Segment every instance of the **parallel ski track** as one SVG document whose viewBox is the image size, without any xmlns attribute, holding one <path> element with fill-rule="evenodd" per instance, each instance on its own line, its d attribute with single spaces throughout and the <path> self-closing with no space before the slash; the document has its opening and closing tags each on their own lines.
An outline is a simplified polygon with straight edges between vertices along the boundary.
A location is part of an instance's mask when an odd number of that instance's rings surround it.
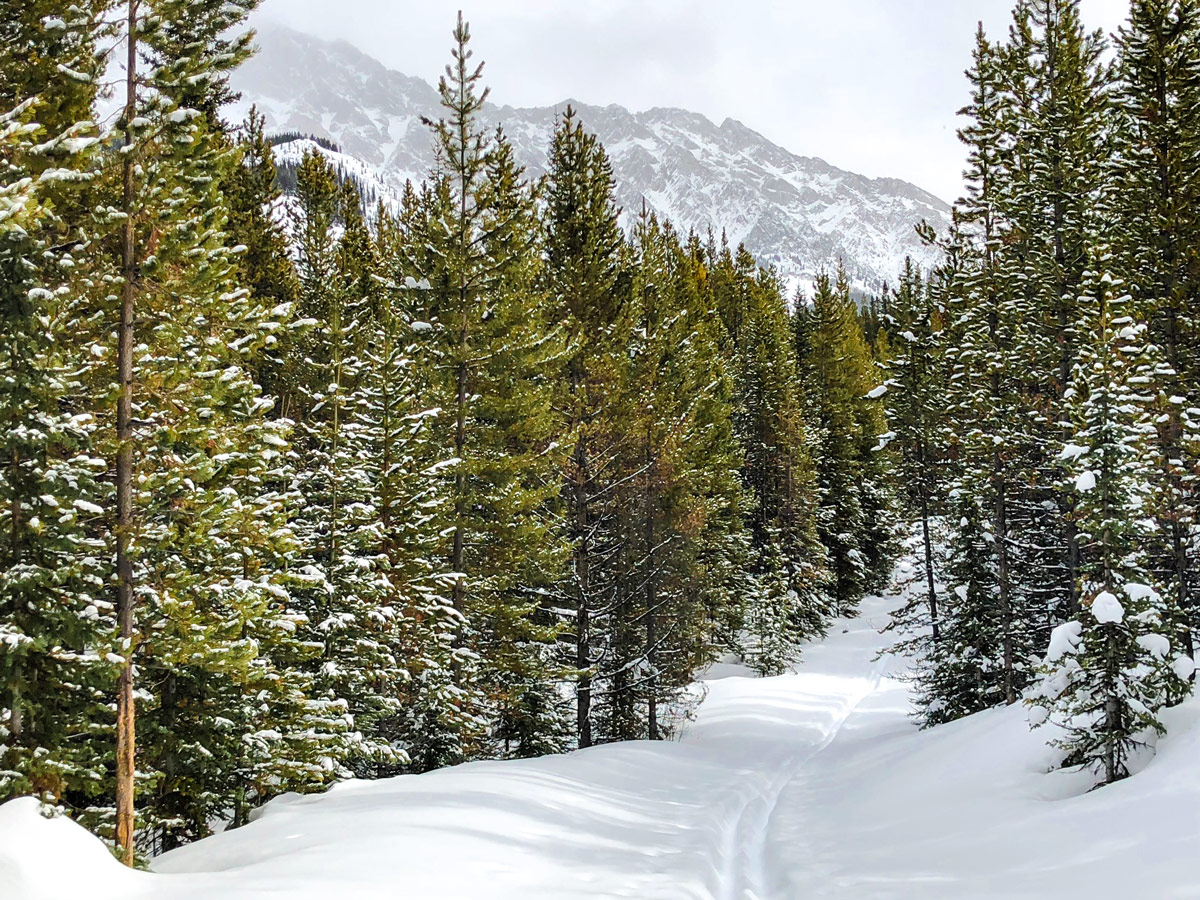
<svg viewBox="0 0 1200 900">
<path fill-rule="evenodd" d="M 845 723 L 861 704 L 877 690 L 891 656 L 886 654 L 877 660 L 868 677 L 866 685 L 842 710 L 827 729 L 820 742 L 786 758 L 777 765 L 776 775 L 768 786 L 750 799 L 740 811 L 727 839 L 718 900 L 790 900 L 792 898 L 776 897 L 767 872 L 766 849 L 770 827 L 780 796 L 791 782 L 802 775 L 802 765 L 815 757 L 833 743 Z"/>
</svg>

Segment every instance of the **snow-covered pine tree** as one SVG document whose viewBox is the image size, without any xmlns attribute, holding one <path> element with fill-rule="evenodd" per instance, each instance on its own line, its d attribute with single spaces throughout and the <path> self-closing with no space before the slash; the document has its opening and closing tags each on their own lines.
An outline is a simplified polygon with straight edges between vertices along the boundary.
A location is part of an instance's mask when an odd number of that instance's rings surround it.
<svg viewBox="0 0 1200 900">
<path fill-rule="evenodd" d="M 771 661 L 760 666 L 776 672 L 786 657 L 794 657 L 799 641 L 822 633 L 831 608 L 830 575 L 817 526 L 817 494 L 809 432 L 803 417 L 804 397 L 798 371 L 792 323 L 780 285 L 772 273 L 760 271 L 742 247 L 734 258 L 729 291 L 734 297 L 720 304 L 727 323 L 736 323 L 737 337 L 730 345 L 733 355 L 729 363 L 735 386 L 734 427 L 743 451 L 742 479 L 747 495 L 747 523 L 754 555 L 745 602 L 747 624 L 758 627 L 775 620 L 788 623 L 783 633 L 768 640 L 787 651 L 768 654 Z M 764 636 L 750 627 L 750 638 L 761 647 Z"/>
<path fill-rule="evenodd" d="M 1091 222 L 1108 180 L 1105 160 L 1109 157 L 1111 68 L 1102 61 L 1107 44 L 1101 32 L 1087 33 L 1081 19 L 1078 0 L 1022 0 L 1016 7 L 1009 43 L 999 55 L 1005 95 L 1006 177 L 997 198 L 1010 226 L 1006 233 L 1013 241 L 1005 254 L 1010 290 L 1021 293 L 1028 308 L 1030 372 L 1037 374 L 1024 387 L 1035 422 L 1027 447 L 1035 487 L 1010 494 L 1010 528 L 1023 554 L 1034 566 L 1035 602 L 1046 609 L 1047 620 L 1061 620 L 1078 610 L 1077 554 L 1071 492 L 1054 490 L 1060 474 L 1054 448 L 1069 428 L 1057 413 L 1073 372 L 1078 341 L 1076 305 L 1089 246 Z"/>
<path fill-rule="evenodd" d="M 686 312 L 687 329 L 671 348 L 671 331 L 658 330 L 668 343 L 661 350 L 676 366 L 678 391 L 661 408 L 687 422 L 678 440 L 680 478 L 688 489 L 674 515 L 674 528 L 687 538 L 674 586 L 678 615 L 691 620 L 692 629 L 683 629 L 670 654 L 663 654 L 661 687 L 677 696 L 715 649 L 726 645 L 722 623 L 740 615 L 746 599 L 746 563 L 751 536 L 746 523 L 750 508 L 740 470 L 745 460 L 733 418 L 737 395 L 733 372 L 721 351 L 723 326 L 705 286 L 707 272 L 694 234 L 682 247 L 672 231 L 670 263 L 676 306 Z M 787 429 L 794 458 L 784 460 L 779 518 L 787 560 L 783 568 L 796 595 L 787 598 L 797 621 L 816 630 L 820 624 L 805 618 L 805 611 L 824 610 L 820 545 L 815 536 L 815 495 L 803 432 Z M 800 428 L 798 418 L 787 423 Z"/>
<path fill-rule="evenodd" d="M 738 602 L 742 598 L 725 593 L 720 569 L 710 569 L 707 561 L 726 552 L 725 545 L 741 533 L 741 490 L 736 475 L 741 456 L 730 421 L 732 387 L 717 347 L 719 323 L 706 311 L 690 277 L 689 262 L 673 230 L 644 209 L 634 229 L 631 251 L 632 289 L 629 310 L 634 324 L 623 388 L 629 400 L 622 423 L 625 432 L 615 493 L 619 508 L 616 601 L 608 625 L 610 649 L 601 672 L 609 682 L 605 706 L 609 711 L 607 737 L 661 739 L 669 727 L 663 711 L 688 686 L 697 667 L 707 661 L 713 643 L 708 604 Z"/>
<path fill-rule="evenodd" d="M 889 358 L 885 361 L 889 435 L 907 518 L 920 522 L 924 576 L 923 587 L 932 639 L 936 642 L 939 636 L 937 581 L 939 577 L 935 562 L 934 518 L 941 512 L 944 489 L 943 417 L 946 386 L 942 361 L 943 315 L 934 305 L 933 288 L 927 285 L 920 271 L 909 256 L 895 291 L 888 299 L 888 312 L 882 318 L 882 330 L 891 336 Z"/>
<path fill-rule="evenodd" d="M 1151 340 L 1162 350 L 1156 453 L 1160 461 L 1154 507 L 1160 525 L 1151 564 L 1173 599 L 1178 636 L 1187 654 L 1194 657 L 1194 633 L 1200 623 L 1194 554 L 1199 516 L 1197 486 L 1197 410 L 1200 400 L 1200 335 L 1194 307 L 1200 292 L 1200 6 L 1190 0 L 1135 0 L 1128 24 L 1118 33 L 1118 97 L 1123 152 L 1114 158 L 1116 188 L 1114 213 L 1121 224 L 1113 235 L 1114 249 L 1129 285 L 1137 318 L 1149 324 Z"/>
<path fill-rule="evenodd" d="M 108 705 L 117 669 L 106 656 L 115 622 L 104 588 L 103 462 L 93 459 L 96 423 L 88 403 L 95 360 L 77 339 L 87 318 L 91 271 L 80 255 L 95 233 L 87 213 L 87 194 L 97 173 L 98 132 L 91 113 L 102 68 L 96 49 L 105 4 L 83 2 L 63 12 L 57 2 L 0 3 L 0 39 L 6 50 L 0 65 L 0 366 L 0 534 L 0 774 L 0 798 L 29 793 L 79 813 L 90 811 L 93 828 L 106 824 L 104 794 L 111 753 L 112 718 Z"/>
<path fill-rule="evenodd" d="M 294 526 L 301 545 L 303 589 L 297 593 L 309 625 L 309 639 L 321 647 L 313 675 L 317 694 L 328 704 L 342 704 L 359 738 L 346 763 L 359 774 L 405 762 L 403 754 L 385 732 L 403 712 L 399 698 L 407 677 L 401 634 L 404 614 L 384 598 L 390 584 L 381 558 L 377 431 L 365 420 L 363 384 L 368 376 L 367 347 L 378 330 L 376 267 L 372 241 L 360 211 L 361 201 L 350 181 L 339 186 L 333 169 L 320 153 L 306 155 L 298 170 L 298 261 L 301 315 L 314 323 L 295 344 L 299 356 L 286 367 L 298 371 L 297 491 L 302 501 Z"/>
<path fill-rule="evenodd" d="M 239 730 L 251 682 L 277 684 L 285 696 L 291 688 L 283 679 L 261 681 L 271 662 L 262 640 L 293 627 L 276 562 L 290 551 L 283 504 L 262 496 L 286 431 L 268 418 L 272 406 L 250 377 L 266 338 L 282 325 L 278 314 L 235 284 L 236 263 L 224 231 L 228 213 L 220 188 L 233 157 L 216 110 L 228 96 L 227 75 L 249 52 L 249 36 L 238 29 L 257 4 L 252 0 L 130 0 L 122 6 L 123 110 L 116 127 L 121 147 L 109 157 L 114 258 L 107 259 L 109 291 L 100 304 L 118 320 L 113 347 L 97 346 L 113 370 L 109 374 L 116 421 L 106 416 L 107 450 L 115 460 L 117 605 L 125 657 L 118 690 L 117 841 L 127 862 L 134 858 L 135 773 L 142 786 L 143 846 L 158 850 L 207 833 L 213 820 L 229 813 L 244 787 L 246 735 Z M 239 537 L 254 529 L 259 543 L 241 547 Z"/>
<path fill-rule="evenodd" d="M 409 757 L 405 770 L 421 772 L 460 762 L 474 752 L 483 729 L 475 653 L 459 640 L 464 616 L 452 606 L 451 592 L 455 579 L 444 556 L 444 535 L 453 518 L 445 470 L 455 459 L 444 438 L 446 411 L 430 405 L 440 377 L 432 361 L 440 358 L 436 323 L 431 323 L 427 294 L 431 287 L 423 276 L 434 268 L 432 197 L 427 187 L 420 194 L 409 183 L 396 216 L 380 211 L 376 241 L 383 295 L 379 317 L 367 347 L 368 368 L 359 409 L 374 436 L 373 460 L 378 465 L 379 525 L 390 595 L 406 605 L 404 664 L 409 674 L 399 719 L 392 723 L 396 741 Z"/>
<path fill-rule="evenodd" d="M 1067 398 L 1074 430 L 1060 455 L 1072 471 L 1078 499 L 1073 508 L 1079 535 L 1081 616 L 1056 628 L 1045 664 L 1044 679 L 1030 699 L 1034 725 L 1050 719 L 1063 728 L 1063 735 L 1051 741 L 1064 752 L 1064 765 L 1088 768 L 1105 785 L 1129 775 L 1132 761 L 1164 731 L 1157 714 L 1178 691 L 1179 676 L 1164 602 L 1146 562 L 1146 507 L 1153 475 L 1148 447 L 1156 432 L 1151 418 L 1156 350 L 1148 341 L 1148 329 L 1128 315 L 1129 299 L 1122 284 L 1111 274 L 1112 258 L 1106 249 L 1096 250 L 1078 305 L 1081 315 L 1079 334 L 1086 337 Z"/>
<path fill-rule="evenodd" d="M 238 256 L 238 278 L 262 303 L 285 308 L 297 302 L 299 289 L 295 267 L 291 258 L 283 213 L 283 200 L 272 150 L 264 130 L 264 118 L 253 107 L 237 135 L 238 164 L 231 166 L 222 188 L 229 207 L 227 233 L 231 246 L 243 248 Z M 284 366 L 292 340 L 292 331 L 289 327 L 268 338 L 257 380 L 266 394 L 276 398 L 275 414 L 286 419 L 293 414 L 296 397 L 295 371 Z"/>
<path fill-rule="evenodd" d="M 467 470 L 471 502 L 467 549 L 476 595 L 468 624 L 486 691 L 496 750 L 507 756 L 530 757 L 563 750 L 569 731 L 561 690 L 568 674 L 554 658 L 559 626 L 548 601 L 566 564 L 568 547 L 554 527 L 562 464 L 561 423 L 553 408 L 554 376 L 563 355 L 563 334 L 553 323 L 541 273 L 541 246 L 535 194 L 502 131 L 496 131 L 475 200 L 481 213 L 481 246 L 487 261 L 479 277 L 477 308 L 453 313 L 470 315 L 468 389 L 472 397 L 465 455 L 459 465 Z"/>
<path fill-rule="evenodd" d="M 1054 467 L 1034 414 L 1032 390 L 1041 389 L 1056 361 L 1040 351 L 1035 326 L 1043 321 L 1027 270 L 1029 229 L 1013 225 L 1016 201 L 1029 195 L 1023 161 L 1013 158 L 1018 111 L 1030 103 L 1025 82 L 1010 75 L 1012 49 L 989 40 L 980 27 L 969 76 L 972 102 L 962 111 L 970 120 L 959 135 L 968 148 L 967 191 L 955 208 L 961 225 L 947 241 L 948 259 L 944 285 L 948 337 L 947 444 L 958 469 L 948 489 L 948 517 L 951 528 L 939 641 L 929 649 L 919 674 L 921 718 L 935 725 L 1003 702 L 1014 703 L 1028 679 L 1028 661 L 1050 622 L 1049 608 L 1060 601 L 1039 597 L 1033 566 L 1036 547 L 1044 560 L 1062 558 L 1055 536 L 1034 535 L 1028 519 L 1045 515 L 1051 492 L 1034 471 Z"/>
<path fill-rule="evenodd" d="M 808 352 L 803 362 L 806 396 L 809 402 L 817 448 L 815 452 L 819 504 L 818 527 L 822 543 L 828 551 L 835 611 L 842 615 L 853 611 L 866 591 L 879 586 L 888 556 L 894 521 L 882 475 L 885 424 L 879 386 L 881 380 L 868 347 L 844 272 L 840 272 L 835 283 L 825 272 L 817 277 L 809 323 Z"/>
<path fill-rule="evenodd" d="M 612 169 L 604 149 L 568 108 L 553 137 L 544 187 L 545 283 L 554 318 L 564 329 L 567 348 L 558 372 L 559 394 L 556 401 L 567 451 L 562 488 L 562 525 L 571 555 L 559 593 L 565 607 L 567 662 L 576 669 L 576 738 L 583 748 L 595 740 L 593 697 L 603 686 L 595 684 L 595 667 L 604 650 L 604 633 L 615 586 L 612 566 L 618 521 L 610 487 L 617 480 L 616 463 L 621 436 L 617 423 L 625 398 L 620 388 L 630 330 L 627 286 L 621 263 L 623 241 L 617 220 Z"/>
</svg>

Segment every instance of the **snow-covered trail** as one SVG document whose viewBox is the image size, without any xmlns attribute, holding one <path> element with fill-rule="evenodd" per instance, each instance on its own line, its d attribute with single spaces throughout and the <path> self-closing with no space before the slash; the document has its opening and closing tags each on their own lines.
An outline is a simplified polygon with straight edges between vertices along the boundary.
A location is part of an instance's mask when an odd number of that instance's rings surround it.
<svg viewBox="0 0 1200 900">
<path fill-rule="evenodd" d="M 879 633 L 895 600 L 866 600 L 860 618 L 835 622 L 826 641 L 808 647 L 795 673 L 772 679 L 720 678 L 729 668 L 715 666 L 700 713 L 679 742 L 612 745 L 539 760 L 476 764 L 378 782 L 347 782 L 320 796 L 278 798 L 247 827 L 188 846 L 155 861 L 155 873 L 129 872 L 114 862 L 100 843 L 69 821 L 41 819 L 32 800 L 0 806 L 0 897 L 4 900 L 202 900 L 339 900 L 476 900 L 600 900 L 795 900 L 802 897 L 865 900 L 964 900 L 968 898 L 1200 898 L 1200 701 L 1169 712 L 1171 733 L 1153 763 L 1134 779 L 1082 797 L 1070 777 L 1045 775 L 1044 734 L 1029 734 L 1021 708 L 996 710 L 922 733 L 911 723 L 907 687 L 896 678 L 906 663 L 883 652 L 891 639 Z"/>
<path fill-rule="evenodd" d="M 797 673 L 774 679 L 727 678 L 708 682 L 708 696 L 680 742 L 612 745 L 535 761 L 473 764 L 417 777 L 343 784 L 325 795 L 272 803 L 250 828 L 222 835 L 162 857 L 155 869 L 170 876 L 154 888 L 170 897 L 255 896 L 281 890 L 289 897 L 306 897 L 331 876 L 355 897 L 491 898 L 712 898 L 716 900 L 770 900 L 791 895 L 779 892 L 778 873 L 769 862 L 776 802 L 808 760 L 828 748 L 855 709 L 880 683 L 881 666 L 872 660 L 883 641 L 875 629 L 887 618 L 871 615 L 838 624 Z M 386 866 L 390 883 L 381 883 L 380 866 Z M 866 612 L 883 613 L 881 600 Z"/>
<path fill-rule="evenodd" d="M 247 827 L 180 849 L 155 861 L 155 874 L 112 872 L 82 875 L 91 898 L 102 898 L 107 884 L 123 896 L 188 900 L 249 897 L 464 898 L 681 898 L 713 900 L 771 900 L 780 896 L 778 873 L 771 864 L 776 801 L 805 762 L 828 748 L 857 705 L 877 687 L 881 668 L 872 660 L 882 640 L 874 629 L 886 618 L 871 616 L 835 624 L 828 642 L 815 647 L 797 674 L 764 680 L 734 677 L 707 682 L 707 697 L 680 742 L 610 745 L 539 760 L 472 764 L 419 776 L 340 784 L 324 795 L 277 798 Z M 0 847 L 0 882 L 3 886 L 3 851 Z M 878 600 L 867 612 L 883 613 Z"/>
</svg>

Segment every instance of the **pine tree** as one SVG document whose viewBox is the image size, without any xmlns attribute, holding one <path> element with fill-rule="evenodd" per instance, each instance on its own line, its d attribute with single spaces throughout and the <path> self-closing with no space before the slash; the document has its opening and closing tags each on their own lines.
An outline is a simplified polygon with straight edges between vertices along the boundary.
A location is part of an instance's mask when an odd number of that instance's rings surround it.
<svg viewBox="0 0 1200 900">
<path fill-rule="evenodd" d="M 375 442 L 368 456 L 377 467 L 378 528 L 392 603 L 406 612 L 402 662 L 410 674 L 402 694 L 402 712 L 394 722 L 386 723 L 408 758 L 406 770 L 421 772 L 460 762 L 473 752 L 481 726 L 478 713 L 482 703 L 474 679 L 475 656 L 457 643 L 464 617 L 453 607 L 450 594 L 455 579 L 442 555 L 444 530 L 450 520 L 449 493 L 443 472 L 454 458 L 439 437 L 446 411 L 427 405 L 438 376 L 421 359 L 437 353 L 437 331 L 429 321 L 425 295 L 431 286 L 416 275 L 429 271 L 429 198 L 422 199 L 409 184 L 397 219 L 385 213 L 379 217 L 378 249 L 384 298 L 379 319 L 368 344 L 368 373 L 359 407 Z"/>
<path fill-rule="evenodd" d="M 866 591 L 879 585 L 892 526 L 890 505 L 882 482 L 884 420 L 876 368 L 865 339 L 844 273 L 834 282 L 825 273 L 818 277 L 812 305 L 808 356 L 804 361 L 806 384 L 816 438 L 816 471 L 819 499 L 818 527 L 821 540 L 829 554 L 835 610 L 841 615 L 853 611 Z"/>
<path fill-rule="evenodd" d="M 237 147 L 240 158 L 230 169 L 222 191 L 229 205 L 228 237 L 232 247 L 243 248 L 238 258 L 238 279 L 263 305 L 272 304 L 274 308 L 289 308 L 297 302 L 299 291 L 295 268 L 290 257 L 287 235 L 281 218 L 282 196 L 272 150 L 264 131 L 264 119 L 253 107 L 238 136 Z M 276 413 L 285 418 L 293 414 L 297 388 L 292 380 L 296 373 L 287 371 L 283 364 L 293 339 L 291 329 L 283 329 L 270 337 L 257 378 L 265 393 L 277 398 Z"/>
<path fill-rule="evenodd" d="M 212 820 L 228 813 L 244 786 L 234 774 L 245 770 L 243 735 L 226 723 L 245 720 L 247 688 L 270 668 L 270 656 L 258 638 L 289 631 L 284 575 L 273 563 L 289 553 L 284 504 L 260 497 L 262 485 L 283 435 L 267 418 L 272 406 L 250 378 L 266 337 L 283 325 L 278 316 L 235 284 L 235 262 L 224 231 L 228 211 L 220 189 L 232 161 L 215 111 L 228 95 L 227 75 L 248 53 L 249 36 L 236 30 L 256 4 L 251 1 L 130 0 L 122 11 L 126 70 L 124 110 L 117 126 L 122 145 L 113 158 L 113 226 L 119 237 L 109 279 L 118 295 L 103 298 L 103 307 L 119 311 L 112 379 L 116 421 L 106 417 L 108 451 L 115 461 L 117 606 L 124 659 L 118 692 L 117 843 L 128 863 L 134 859 L 135 762 L 142 785 L 145 846 L 161 849 L 207 833 Z M 224 529 L 250 520 L 259 537 L 239 549 Z M 292 687 L 274 680 L 285 695 Z M 135 679 L 146 686 L 136 695 Z"/>
<path fill-rule="evenodd" d="M 541 255 L 534 193 L 502 132 L 497 130 L 476 201 L 483 212 L 481 245 L 490 263 L 481 286 L 481 306 L 470 326 L 473 337 L 468 385 L 475 398 L 465 459 L 458 465 L 468 469 L 473 505 L 469 546 L 479 596 L 470 625 L 481 661 L 480 676 L 489 689 L 489 713 L 506 755 L 534 756 L 563 749 L 567 726 L 557 689 L 565 674 L 553 658 L 559 628 L 544 600 L 559 580 L 567 549 L 553 530 L 551 516 L 558 497 L 559 423 L 552 406 L 554 372 L 561 356 L 561 334 L 551 324 L 540 271 Z"/>
<path fill-rule="evenodd" d="M 623 393 L 629 396 L 615 498 L 618 509 L 616 561 L 621 574 L 616 583 L 614 608 L 608 622 L 611 645 L 599 675 L 608 683 L 609 737 L 661 739 L 668 729 L 663 710 L 682 695 L 697 667 L 708 659 L 714 640 L 705 604 L 737 602 L 740 598 L 726 594 L 709 562 L 740 536 L 741 490 L 734 475 L 741 456 L 731 423 L 732 386 L 717 351 L 718 321 L 706 310 L 690 276 L 688 261 L 673 230 L 644 209 L 634 230 L 631 262 L 632 286 L 629 310 L 634 324 Z"/>
<path fill-rule="evenodd" d="M 560 387 L 558 402 L 568 452 L 562 493 L 564 526 L 571 553 L 568 571 L 560 590 L 571 611 L 570 663 L 576 670 L 576 737 L 581 748 L 593 744 L 593 701 L 595 666 L 604 649 L 601 637 L 614 588 L 611 567 L 616 520 L 610 487 L 618 479 L 614 463 L 621 448 L 616 422 L 625 401 L 620 389 L 624 365 L 622 350 L 628 344 L 630 323 L 621 257 L 623 242 L 618 225 L 611 163 L 595 137 L 586 131 L 569 107 L 553 138 L 545 187 L 545 280 L 554 319 L 562 323 L 567 347 L 558 376 Z"/>
<path fill-rule="evenodd" d="M 1180 640 L 1188 653 L 1194 656 L 1194 632 L 1198 619 L 1192 556 L 1197 519 L 1196 424 L 1190 410 L 1196 406 L 1200 373 L 1195 364 L 1198 342 L 1194 310 L 1200 286 L 1200 219 L 1196 213 L 1200 192 L 1197 164 L 1200 160 L 1200 7 L 1189 0 L 1143 0 L 1132 4 L 1130 20 L 1119 36 L 1118 101 L 1122 114 L 1121 142 L 1126 151 L 1116 156 L 1116 215 L 1122 224 L 1114 236 L 1115 250 L 1127 275 L 1137 315 L 1150 325 L 1150 337 L 1162 352 L 1163 371 L 1159 373 L 1161 415 L 1156 450 L 1161 462 L 1154 479 L 1159 491 L 1155 506 L 1160 532 L 1152 566 L 1172 595 Z"/>
<path fill-rule="evenodd" d="M 957 471 L 947 493 L 951 529 L 947 563 L 948 592 L 941 613 L 938 642 L 929 648 L 920 672 L 922 719 L 933 725 L 1001 703 L 1014 703 L 1028 677 L 1027 658 L 1041 641 L 1034 630 L 1046 627 L 1046 612 L 1033 624 L 1036 590 L 1031 560 L 1034 544 L 1057 554 L 1061 545 L 1048 538 L 1048 546 L 1023 528 L 1021 508 L 1043 513 L 1049 490 L 1029 487 L 1039 483 L 1033 471 L 1051 457 L 1042 445 L 1029 385 L 1056 362 L 1039 355 L 1036 328 L 1042 317 L 1028 288 L 1026 230 L 1009 217 L 1019 166 L 1011 152 L 1015 105 L 1006 75 L 1011 50 L 988 40 L 981 27 L 977 35 L 973 68 L 967 73 L 972 87 L 971 103 L 962 111 L 970 120 L 959 135 L 968 148 L 967 193 L 955 209 L 962 226 L 946 242 L 955 265 L 947 270 L 945 290 L 950 335 L 947 343 L 949 450 L 957 459 Z"/>
<path fill-rule="evenodd" d="M 1079 305 L 1084 319 L 1080 331 L 1091 339 L 1081 354 L 1069 399 L 1075 431 L 1061 453 L 1076 474 L 1074 486 L 1080 497 L 1074 509 L 1080 538 L 1081 617 L 1057 628 L 1046 663 L 1045 680 L 1034 697 L 1036 723 L 1050 717 L 1063 725 L 1066 735 L 1053 742 L 1065 752 L 1065 764 L 1091 769 L 1105 785 L 1129 775 L 1131 757 L 1164 731 L 1156 713 L 1169 701 L 1176 678 L 1160 595 L 1146 566 L 1144 530 L 1146 494 L 1150 480 L 1147 445 L 1155 432 L 1149 414 L 1153 392 L 1154 347 L 1146 344 L 1146 328 L 1129 317 L 1123 287 L 1108 271 L 1112 258 L 1098 250 L 1095 269 L 1088 272 Z"/>
<path fill-rule="evenodd" d="M 304 357 L 288 365 L 301 373 L 297 406 L 301 413 L 297 489 L 303 504 L 294 526 L 302 548 L 304 588 L 300 595 L 313 641 L 322 647 L 314 674 L 317 693 L 328 702 L 343 705 L 361 739 L 346 761 L 355 772 L 402 762 L 403 757 L 377 726 L 400 715 L 399 696 L 406 674 L 397 651 L 400 612 L 386 602 L 387 579 L 381 570 L 378 534 L 378 482 L 373 435 L 362 417 L 362 386 L 367 377 L 366 346 L 375 329 L 372 245 L 353 184 L 338 186 L 333 168 L 316 152 L 305 157 L 298 171 L 299 212 L 301 312 L 314 323 L 298 345 Z"/>
<path fill-rule="evenodd" d="M 104 594 L 101 462 L 95 460 L 96 422 L 84 402 L 94 361 L 75 343 L 90 312 L 83 300 L 93 276 L 79 252 L 95 234 L 83 212 L 97 172 L 98 139 L 91 112 L 101 68 L 95 45 L 101 33 L 102 4 L 84 2 L 59 18 L 56 3 L 21 3 L 0 8 L 0 33 L 7 51 L 0 65 L 0 325 L 0 421 L 4 422 L 0 479 L 0 646 L 0 797 L 33 792 L 46 802 L 84 810 L 93 803 L 103 808 L 102 794 L 111 752 L 111 717 L 106 704 L 116 671 L 106 656 L 113 628 L 112 605 Z"/>
<path fill-rule="evenodd" d="M 734 290 L 747 304 L 735 313 L 739 328 L 733 364 L 737 403 L 733 421 L 744 452 L 742 479 L 752 501 L 748 522 L 755 559 L 751 564 L 747 619 L 758 624 L 781 618 L 788 626 L 774 641 L 789 648 L 786 654 L 775 653 L 769 669 L 776 674 L 784 655 L 793 657 L 801 640 L 823 633 L 830 606 L 830 579 L 826 553 L 818 534 L 818 499 L 812 447 L 803 415 L 804 396 L 799 374 L 792 326 L 780 286 L 772 273 L 759 273 L 750 256 L 740 248 L 734 261 Z"/>
<path fill-rule="evenodd" d="M 447 118 L 434 125 L 439 167 L 428 207 L 431 252 L 420 277 L 431 285 L 426 298 L 435 341 L 436 378 L 431 379 L 433 403 L 448 412 L 451 437 L 448 447 L 453 459 L 447 557 L 454 576 L 453 602 L 465 621 L 459 641 L 479 663 L 482 712 L 494 727 L 491 737 L 522 755 L 554 742 L 562 726 L 551 698 L 555 675 L 548 651 L 557 629 L 541 607 L 563 558 L 549 526 L 558 443 L 548 378 L 559 347 L 538 284 L 539 253 L 532 192 L 502 133 L 490 138 L 480 130 L 479 113 L 488 91 L 479 89 L 482 67 L 471 67 L 470 31 L 460 18 L 454 33 L 453 61 L 439 87 Z M 510 746 L 519 731 L 518 750 Z"/>
<path fill-rule="evenodd" d="M 907 258 L 898 286 L 888 304 L 889 311 L 883 318 L 884 333 L 894 335 L 894 351 L 890 352 L 886 364 L 889 376 L 886 382 L 888 409 L 889 444 L 897 456 L 896 472 L 903 487 L 906 513 L 920 521 L 924 569 L 925 592 L 932 638 L 936 642 L 939 636 L 938 603 L 931 518 L 941 510 L 943 455 L 939 405 L 945 394 L 944 370 L 941 364 L 942 315 L 934 306 L 932 287 L 927 285 L 911 258 Z"/>
<path fill-rule="evenodd" d="M 1108 154 L 1111 71 L 1101 61 L 1106 48 L 1103 35 L 1085 31 L 1076 0 L 1025 0 L 1016 7 L 1009 45 L 1001 56 L 1009 109 L 1005 129 L 1010 137 L 1007 185 L 998 197 L 1016 243 L 1010 255 L 1012 290 L 1024 293 L 1030 316 L 1029 346 L 1033 368 L 1041 380 L 1024 388 L 1042 432 L 1067 431 L 1056 412 L 1070 383 L 1078 345 L 1076 303 L 1086 262 L 1096 205 L 1103 199 L 1107 178 L 1103 161 Z M 1060 476 L 1051 443 L 1035 435 L 1028 449 L 1039 489 L 1012 496 L 1013 529 L 1020 532 L 1040 586 L 1037 602 L 1050 608 L 1052 617 L 1070 615 L 1078 608 L 1077 550 L 1071 491 L 1051 490 Z"/>
</svg>

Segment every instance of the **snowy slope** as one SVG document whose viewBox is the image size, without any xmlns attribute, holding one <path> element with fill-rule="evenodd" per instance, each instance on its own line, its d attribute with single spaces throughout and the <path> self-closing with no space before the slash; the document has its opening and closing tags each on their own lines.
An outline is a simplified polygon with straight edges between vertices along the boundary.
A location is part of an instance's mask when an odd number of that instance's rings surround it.
<svg viewBox="0 0 1200 900">
<path fill-rule="evenodd" d="M 684 230 L 726 229 L 731 245 L 744 242 L 762 264 L 775 264 L 791 282 L 806 282 L 821 266 L 832 267 L 842 258 L 858 287 L 871 290 L 884 280 L 894 281 L 908 253 L 927 265 L 935 258 L 919 241 L 913 229 L 923 218 L 942 231 L 950 220 L 947 204 L 914 186 L 895 179 L 870 179 L 841 170 L 818 159 L 796 156 L 731 118 L 719 125 L 696 113 L 663 107 L 635 114 L 615 104 L 603 107 L 573 103 L 584 122 L 601 137 L 613 160 L 620 201 L 628 216 L 639 212 L 643 201 Z M 235 74 L 234 86 L 244 97 L 229 114 L 240 119 L 253 102 L 264 114 L 269 132 L 297 131 L 335 140 L 345 154 L 360 160 L 398 194 L 406 179 L 420 181 L 432 163 L 432 142 L 420 116 L 439 118 L 438 94 L 429 83 L 392 71 L 345 43 L 326 41 L 273 25 L 259 33 L 260 53 Z M 533 175 L 541 174 L 555 121 L 568 101 L 550 108 L 486 107 L 488 125 L 503 124 L 520 160 Z"/>
<path fill-rule="evenodd" d="M 340 785 L 323 796 L 279 798 L 248 826 L 178 850 L 155 861 L 156 874 L 126 872 L 73 823 L 41 819 L 30 799 L 0 807 L 0 896 L 8 900 L 125 900 L 227 898 L 467 900 L 565 900 L 609 898 L 726 900 L 1044 898 L 1197 898 L 1200 890 L 1200 702 L 1169 711 L 1170 734 L 1147 769 L 1128 781 L 1079 797 L 1069 776 L 1043 774 L 1043 735 L 1028 733 L 1021 708 L 994 711 L 922 733 L 910 723 L 902 660 L 875 656 L 888 642 L 878 634 L 890 602 L 871 599 L 859 619 L 836 623 L 827 642 L 809 648 L 795 674 L 764 680 L 724 677 L 708 682 L 700 714 L 678 744 L 618 744 L 535 761 L 472 764 L 426 775 Z"/>
</svg>

